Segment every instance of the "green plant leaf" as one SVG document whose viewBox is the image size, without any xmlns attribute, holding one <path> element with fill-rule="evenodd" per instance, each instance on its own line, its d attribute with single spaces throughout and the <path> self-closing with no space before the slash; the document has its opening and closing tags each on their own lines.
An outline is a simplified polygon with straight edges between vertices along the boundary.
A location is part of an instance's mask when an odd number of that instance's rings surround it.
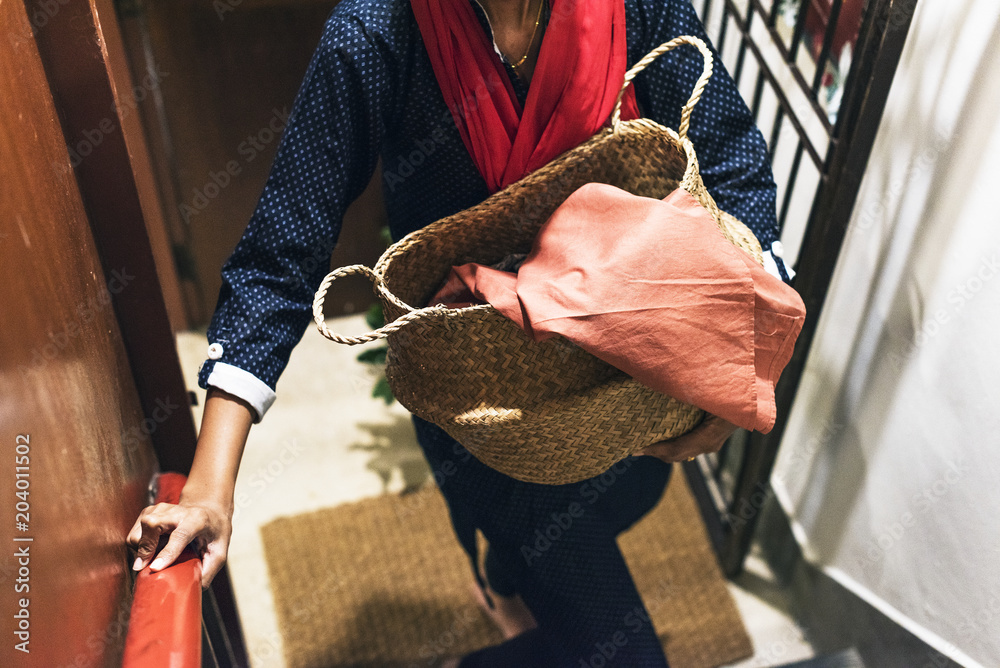
<svg viewBox="0 0 1000 668">
<path fill-rule="evenodd" d="M 371 394 L 375 398 L 381 398 L 385 401 L 386 405 L 392 404 L 395 399 L 390 386 L 386 378 L 383 375 L 376 383 Z"/>
<path fill-rule="evenodd" d="M 376 302 L 370 306 L 365 315 L 365 319 L 368 326 L 372 329 L 376 329 L 383 326 L 385 322 L 384 316 L 381 304 Z"/>
<path fill-rule="evenodd" d="M 363 363 L 377 365 L 385 364 L 387 351 L 387 346 L 383 346 L 378 348 L 369 349 L 362 352 L 357 356 L 357 360 Z"/>
<path fill-rule="evenodd" d="M 380 230 L 379 234 L 382 241 L 386 247 L 390 246 L 393 242 L 390 230 L 388 226 L 383 226 Z"/>
</svg>

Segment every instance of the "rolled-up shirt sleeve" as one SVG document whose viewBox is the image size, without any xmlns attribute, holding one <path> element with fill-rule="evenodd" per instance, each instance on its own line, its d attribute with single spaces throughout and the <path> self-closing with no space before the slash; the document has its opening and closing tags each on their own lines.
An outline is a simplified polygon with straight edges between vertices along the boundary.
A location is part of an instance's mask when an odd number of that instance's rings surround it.
<svg viewBox="0 0 1000 668">
<path fill-rule="evenodd" d="M 222 288 L 208 332 L 209 357 L 199 370 L 199 386 L 216 386 L 243 399 L 253 406 L 258 422 L 274 400 L 276 383 L 310 321 L 313 296 L 326 273 L 346 207 L 361 193 L 371 178 L 380 148 L 385 108 L 390 104 L 386 54 L 358 20 L 335 10 L 328 22 L 294 104 L 266 185 L 243 237 L 222 269 Z"/>
<path fill-rule="evenodd" d="M 768 256 L 767 260 L 784 280 L 789 280 L 780 253 L 779 233 L 775 210 L 776 190 L 766 143 L 738 89 L 711 43 L 699 18 L 689 0 L 637 0 L 636 15 L 629 18 L 643 23 L 641 53 L 629 54 L 636 60 L 661 44 L 681 35 L 694 35 L 707 43 L 715 56 L 713 74 L 692 114 L 689 135 L 697 153 L 700 171 L 707 188 L 721 208 L 744 222 L 755 235 Z M 681 109 L 687 102 L 704 66 L 703 56 L 691 46 L 681 46 L 653 62 L 635 81 L 637 99 L 646 115 L 667 127 L 678 128 Z"/>
</svg>

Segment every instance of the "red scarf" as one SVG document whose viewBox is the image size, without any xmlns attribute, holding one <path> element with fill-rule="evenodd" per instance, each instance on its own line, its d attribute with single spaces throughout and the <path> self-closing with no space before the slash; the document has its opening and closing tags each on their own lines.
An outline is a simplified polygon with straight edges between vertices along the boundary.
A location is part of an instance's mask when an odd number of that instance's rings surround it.
<svg viewBox="0 0 1000 668">
<path fill-rule="evenodd" d="M 465 145 L 492 193 L 496 192 L 594 135 L 609 119 L 626 70 L 627 53 L 624 0 L 549 0 L 550 18 L 547 24 L 523 111 L 503 65 L 469 0 L 411 0 L 411 4 L 438 83 Z M 640 117 L 631 86 L 623 98 L 622 120 Z"/>
</svg>

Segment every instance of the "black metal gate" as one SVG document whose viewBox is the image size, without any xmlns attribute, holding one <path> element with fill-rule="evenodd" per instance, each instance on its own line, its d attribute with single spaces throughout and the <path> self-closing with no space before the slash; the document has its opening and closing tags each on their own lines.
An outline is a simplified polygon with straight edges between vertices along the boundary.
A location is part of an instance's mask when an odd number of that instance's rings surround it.
<svg viewBox="0 0 1000 668">
<path fill-rule="evenodd" d="M 793 356 L 776 388 L 777 422 L 769 434 L 739 432 L 718 452 L 685 464 L 685 472 L 698 501 L 724 571 L 731 577 L 741 572 L 762 506 L 769 493 L 769 478 L 863 176 L 917 0 L 693 0 L 725 64 L 742 91 L 769 145 L 778 189 L 778 217 L 786 250 L 783 258 L 799 272 L 792 283 L 804 300 L 808 315 Z"/>
</svg>

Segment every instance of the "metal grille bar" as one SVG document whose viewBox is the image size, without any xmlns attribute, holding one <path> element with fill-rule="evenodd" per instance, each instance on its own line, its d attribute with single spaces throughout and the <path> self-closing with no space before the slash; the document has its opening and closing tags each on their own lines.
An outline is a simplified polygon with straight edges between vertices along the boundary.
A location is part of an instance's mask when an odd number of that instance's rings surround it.
<svg viewBox="0 0 1000 668">
<path fill-rule="evenodd" d="M 829 60 L 833 41 L 838 25 L 837 25 L 843 0 L 833 0 L 833 4 L 828 19 L 820 54 L 817 60 L 816 70 L 812 86 L 812 91 L 813 95 L 817 95 L 826 70 L 826 66 Z"/>
<path fill-rule="evenodd" d="M 772 161 L 789 140 L 796 142 L 788 170 L 774 175 L 782 193 L 778 214 L 779 225 L 784 232 L 792 214 L 805 154 L 818 173 L 817 188 L 807 212 L 798 217 L 805 220 L 795 285 L 807 306 L 807 318 L 793 356 L 777 388 L 778 420 L 770 434 L 739 432 L 715 455 L 704 455 L 684 467 L 725 572 L 732 577 L 742 570 L 759 514 L 761 493 L 769 491 L 768 482 L 851 214 L 916 3 L 896 0 L 846 0 L 846 4 L 862 2 L 860 25 L 848 41 L 857 44 L 845 81 L 839 108 L 827 110 L 821 102 L 824 80 L 834 64 L 834 53 L 844 11 L 844 0 L 799 0 L 787 42 L 778 24 L 783 0 L 772 0 L 769 7 L 761 0 L 745 0 L 745 14 L 735 0 L 704 0 L 701 4 L 701 19 L 710 27 L 718 20 L 716 45 L 728 66 L 726 37 L 730 24 L 740 33 L 731 71 L 740 89 L 751 59 L 758 66 L 749 105 L 756 121 L 771 120 L 769 136 Z M 765 92 L 778 101 L 770 120 L 766 116 Z M 807 129 L 807 125 L 821 128 L 824 142 L 817 144 Z M 790 96 L 804 96 L 809 104 L 796 109 Z M 811 61 L 815 69 L 808 78 L 799 65 Z M 767 51 L 782 70 L 780 75 L 764 55 Z M 824 1 L 829 3 L 825 18 L 819 8 Z M 819 20 L 822 36 L 816 35 L 814 20 Z M 809 53 L 800 47 L 809 41 Z"/>
<path fill-rule="evenodd" d="M 801 89 L 807 96 L 812 109 L 823 124 L 828 134 L 832 133 L 833 127 L 824 111 L 815 96 L 815 92 L 807 82 L 797 63 L 798 49 L 804 33 L 806 12 L 800 10 L 797 14 L 792 40 L 792 48 L 787 47 L 776 29 L 777 12 L 780 0 L 773 0 L 771 18 L 767 24 L 768 36 Z M 761 0 L 750 0 L 751 6 L 764 15 L 765 10 Z M 837 0 L 838 4 L 842 1 Z"/>
</svg>

